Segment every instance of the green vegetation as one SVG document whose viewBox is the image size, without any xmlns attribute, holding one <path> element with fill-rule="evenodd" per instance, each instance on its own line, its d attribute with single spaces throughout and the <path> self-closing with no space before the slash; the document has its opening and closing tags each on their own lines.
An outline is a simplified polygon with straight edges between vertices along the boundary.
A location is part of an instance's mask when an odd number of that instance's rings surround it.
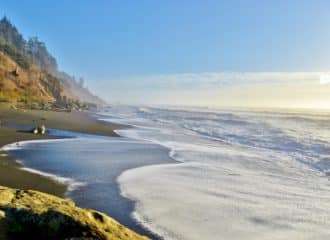
<svg viewBox="0 0 330 240">
<path fill-rule="evenodd" d="M 19 33 L 15 26 L 13 26 L 7 18 L 8 17 L 4 17 L 0 22 L 0 35 L 4 41 L 13 46 L 18 52 L 23 53 L 25 49 L 26 42 L 25 41 L 21 34 Z"/>
<path fill-rule="evenodd" d="M 51 195 L 30 190 L 18 190 L 0 186 L 0 237 L 12 239 L 76 239 L 123 240 L 144 240 L 148 239 L 130 230 L 113 219 L 102 213 L 93 210 L 76 207 L 74 203 Z"/>
<path fill-rule="evenodd" d="M 57 71 L 57 64 L 56 60 L 48 51 L 44 43 L 42 42 L 36 37 L 30 38 L 27 42 L 18 31 L 10 22 L 5 16 L 0 22 L 0 37 L 3 43 L 0 49 L 10 56 L 22 67 L 26 68 L 28 65 L 28 61 L 50 72 L 54 72 Z"/>
<path fill-rule="evenodd" d="M 27 57 L 22 54 L 16 50 L 16 49 L 13 45 L 6 43 L 4 39 L 1 36 L 0 39 L 0 50 L 9 56 L 21 67 L 25 69 L 28 69 L 30 65 Z"/>
<path fill-rule="evenodd" d="M 5 17 L 0 20 L 0 101 L 13 102 L 18 102 L 26 107 L 42 109 L 54 107 L 59 108 L 66 108 L 70 110 L 78 110 L 86 108 L 89 105 L 105 103 L 99 98 L 91 94 L 89 90 L 84 85 L 84 81 L 81 77 L 78 81 L 75 77 L 59 71 L 56 59 L 50 54 L 45 44 L 36 37 L 25 40 L 14 25 Z"/>
<path fill-rule="evenodd" d="M 56 73 L 58 70 L 58 66 L 56 60 L 48 51 L 44 43 L 40 41 L 37 37 L 34 37 L 29 39 L 29 41 L 25 44 L 26 54 L 29 58 L 32 63 L 40 67 L 41 68 L 46 70 L 51 73 Z"/>
</svg>

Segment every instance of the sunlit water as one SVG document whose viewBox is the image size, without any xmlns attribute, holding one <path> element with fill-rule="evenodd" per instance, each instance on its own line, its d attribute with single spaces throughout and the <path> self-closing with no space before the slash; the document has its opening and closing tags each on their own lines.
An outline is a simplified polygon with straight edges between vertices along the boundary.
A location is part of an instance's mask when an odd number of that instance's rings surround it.
<svg viewBox="0 0 330 240">
<path fill-rule="evenodd" d="M 255 112 L 190 109 L 171 109 L 127 107 L 112 107 L 105 115 L 107 120 L 131 124 L 137 128 L 117 131 L 122 135 L 130 138 L 141 139 L 160 144 L 168 148 L 170 156 L 181 163 L 175 164 L 149 166 L 126 171 L 119 178 L 122 195 L 136 201 L 134 217 L 154 231 L 169 239 L 330 239 L 330 184 L 327 176 L 330 168 L 330 115 L 323 113 L 281 112 Z"/>
</svg>

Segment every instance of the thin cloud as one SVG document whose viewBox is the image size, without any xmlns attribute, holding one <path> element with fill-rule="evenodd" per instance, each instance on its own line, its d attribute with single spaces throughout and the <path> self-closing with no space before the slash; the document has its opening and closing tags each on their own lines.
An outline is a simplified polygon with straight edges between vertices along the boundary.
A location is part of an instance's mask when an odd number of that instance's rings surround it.
<svg viewBox="0 0 330 240">
<path fill-rule="evenodd" d="M 315 106 L 322 102 L 330 102 L 329 95 L 329 89 L 321 84 L 320 79 L 325 82 L 324 76 L 330 76 L 328 72 L 210 72 L 204 73 L 168 74 L 129 77 L 113 79 L 98 92 L 106 99 L 110 102 L 118 102 L 130 104 L 158 104 L 220 106 L 277 106 L 290 107 Z"/>
<path fill-rule="evenodd" d="M 281 84 L 292 83 L 296 84 L 298 83 L 315 82 L 320 81 L 321 76 L 330 76 L 328 73 L 322 72 L 208 72 L 204 73 L 191 73 L 175 74 L 153 75 L 130 77 L 117 79 L 113 79 L 111 82 L 112 86 L 117 84 L 121 87 L 137 88 L 172 89 L 180 89 L 184 90 L 195 89 L 222 88 L 222 87 L 239 85 L 264 84 L 274 84 L 278 83 Z"/>
</svg>

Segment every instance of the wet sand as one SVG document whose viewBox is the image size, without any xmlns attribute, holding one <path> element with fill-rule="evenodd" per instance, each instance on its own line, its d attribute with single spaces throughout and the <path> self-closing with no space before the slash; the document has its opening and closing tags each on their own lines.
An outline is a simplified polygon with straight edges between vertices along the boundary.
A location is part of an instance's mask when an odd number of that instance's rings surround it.
<svg viewBox="0 0 330 240">
<path fill-rule="evenodd" d="M 73 200 L 78 206 L 97 210 L 107 214 L 126 226 L 135 231 L 152 239 L 162 239 L 146 229 L 132 217 L 135 207 L 135 201 L 122 196 L 120 186 L 117 181 L 118 177 L 127 170 L 153 165 L 168 164 L 176 163 L 173 159 L 169 158 L 168 150 L 158 145 L 140 141 L 133 140 L 121 137 L 106 137 L 92 136 L 58 141 L 43 141 L 22 143 L 22 148 L 16 148 L 15 146 L 10 150 L 10 154 L 21 161 L 26 168 L 35 170 L 62 178 L 68 178 L 74 180 L 65 196 Z M 42 155 L 47 152 L 47 159 Z"/>
<path fill-rule="evenodd" d="M 93 117 L 91 113 L 81 112 L 61 112 L 34 110 L 11 109 L 7 104 L 0 104 L 0 119 L 1 123 L 0 130 L 0 148 L 5 145 L 16 142 L 27 140 L 48 139 L 55 138 L 50 136 L 34 135 L 13 127 L 11 126 L 16 124 L 31 128 L 42 123 L 48 128 L 55 128 L 84 133 L 108 136 L 117 136 L 113 129 L 119 129 L 127 127 L 123 125 L 102 122 Z M 0 185 L 22 189 L 32 189 L 52 194 L 58 196 L 63 197 L 67 187 L 63 184 L 55 182 L 48 178 L 37 174 L 24 171 L 20 169 L 21 165 L 8 156 L 6 152 L 0 150 Z"/>
<path fill-rule="evenodd" d="M 138 143 L 133 143 L 118 136 L 113 130 L 128 128 L 129 126 L 100 121 L 92 113 L 72 112 L 73 113 L 29 110 L 16 110 L 0 107 L 0 118 L 2 125 L 0 129 L 0 147 L 8 144 L 26 140 L 53 139 L 55 135 L 51 136 L 34 135 L 21 130 L 38 125 L 43 124 L 49 129 L 61 129 L 74 132 L 97 135 L 89 139 L 72 139 L 68 141 L 40 142 L 29 143 L 29 146 L 38 146 L 34 149 L 26 146 L 16 151 L 5 152 L 0 150 L 0 185 L 23 189 L 33 189 L 63 197 L 69 197 L 82 207 L 95 209 L 103 212 L 114 218 L 126 226 L 141 234 L 146 235 L 153 239 L 161 238 L 149 231 L 133 219 L 131 215 L 134 210 L 134 201 L 123 197 L 117 182 L 117 177 L 126 170 L 148 165 L 175 163 L 168 156 L 168 150 L 155 145 Z M 70 185 L 63 184 L 45 176 L 21 169 L 21 167 L 33 169 L 67 178 L 73 178 L 79 182 L 88 183 L 86 187 L 82 186 L 74 190 L 70 190 Z M 103 138 L 98 136 L 108 136 L 113 138 Z M 14 159 L 21 160 L 22 164 L 18 163 Z M 42 156 L 46 152 L 50 152 L 46 156 Z M 94 154 L 90 159 L 90 152 Z"/>
</svg>

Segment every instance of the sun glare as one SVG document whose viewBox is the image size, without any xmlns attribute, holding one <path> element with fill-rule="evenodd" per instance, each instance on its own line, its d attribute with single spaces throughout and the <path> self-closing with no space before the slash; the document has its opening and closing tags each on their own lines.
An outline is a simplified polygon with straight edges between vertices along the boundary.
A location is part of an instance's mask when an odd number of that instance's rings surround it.
<svg viewBox="0 0 330 240">
<path fill-rule="evenodd" d="M 324 74 L 320 76 L 320 85 L 326 85 L 330 84 L 330 74 Z"/>
</svg>

